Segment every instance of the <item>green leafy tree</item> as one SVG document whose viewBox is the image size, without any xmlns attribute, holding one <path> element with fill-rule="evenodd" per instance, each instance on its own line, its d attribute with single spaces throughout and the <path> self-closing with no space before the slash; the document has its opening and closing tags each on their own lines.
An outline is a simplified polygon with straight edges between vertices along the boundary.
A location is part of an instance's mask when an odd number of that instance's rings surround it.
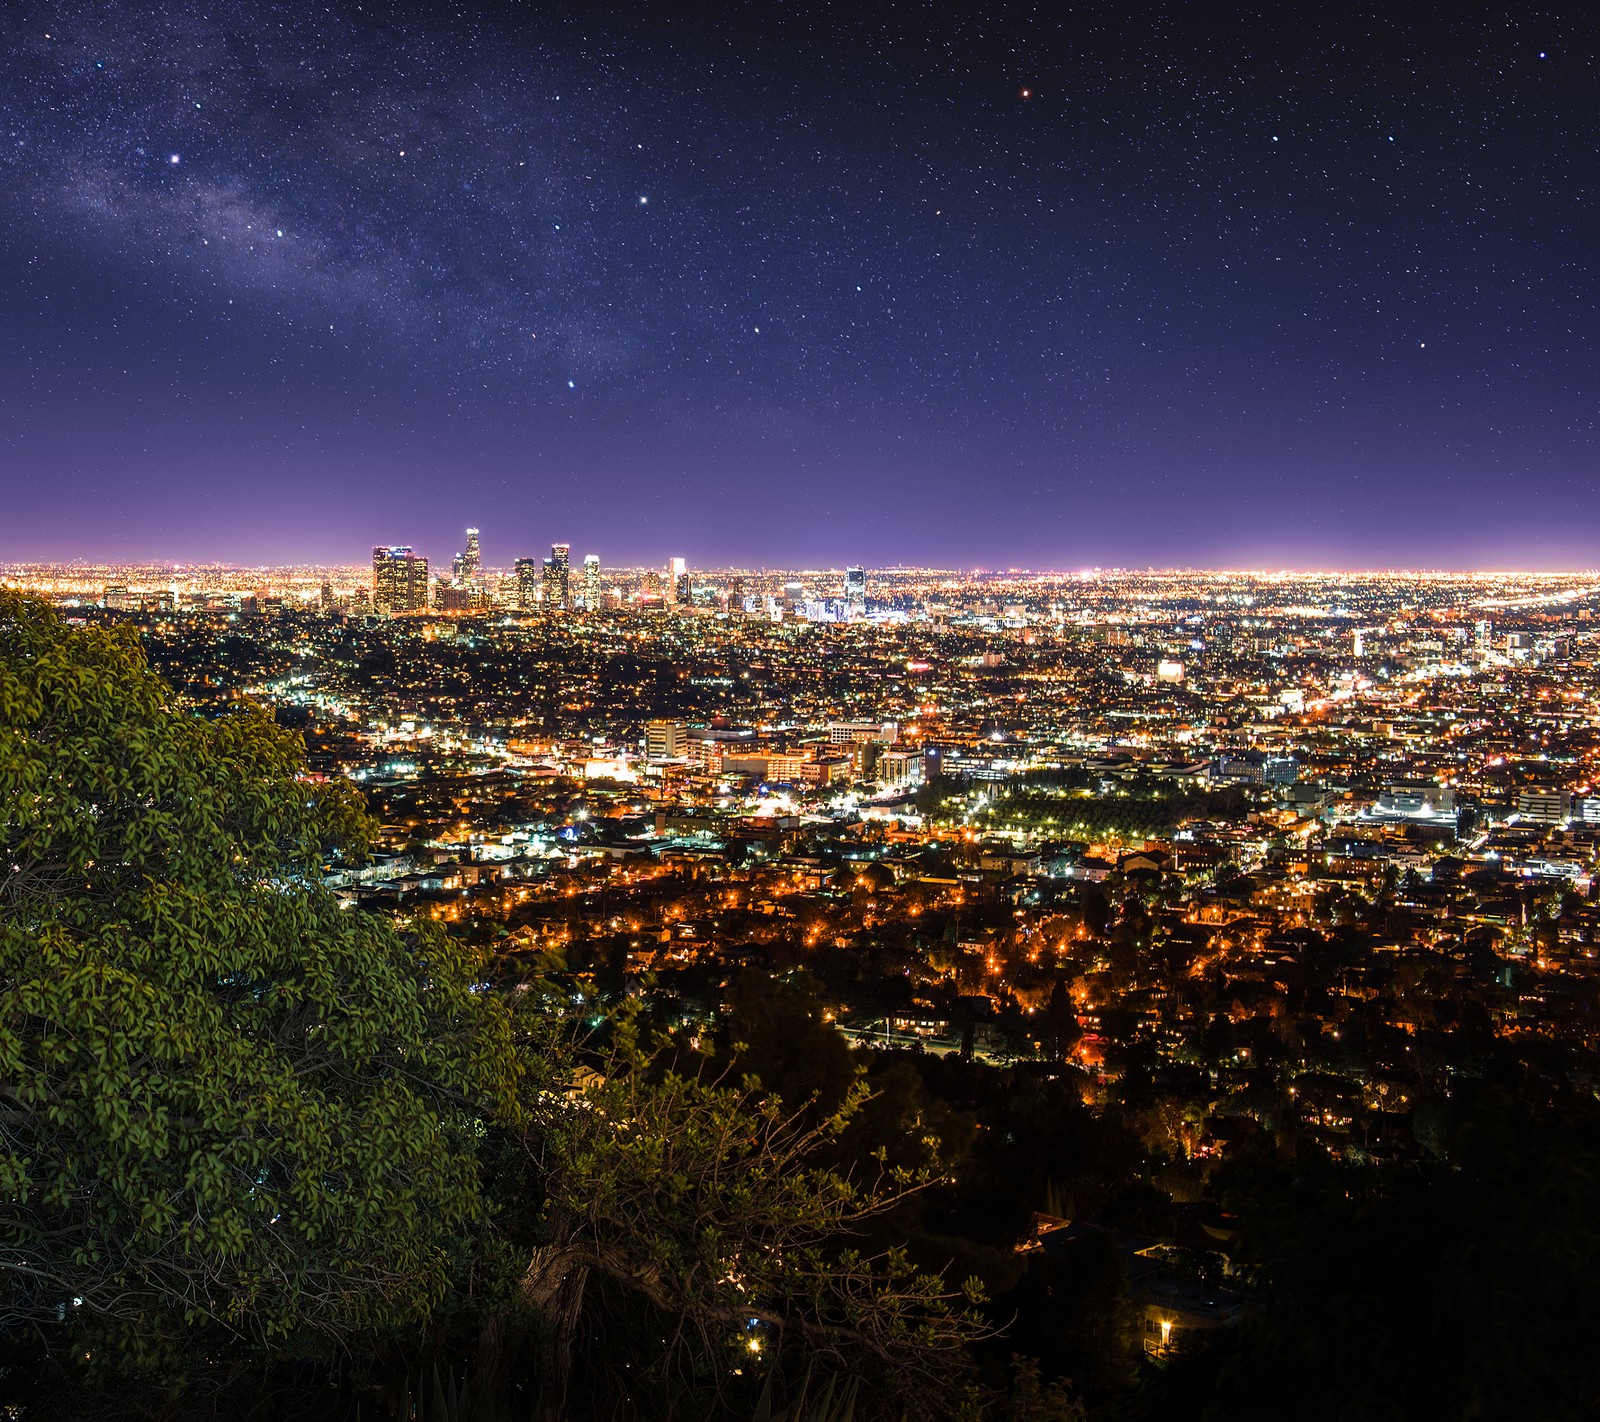
<svg viewBox="0 0 1600 1422">
<path fill-rule="evenodd" d="M 1061 1382 L 1043 1380 L 1038 1362 L 1032 1358 L 1016 1357 L 1012 1363 L 1012 1388 L 1001 1405 L 1000 1422 L 1086 1422 L 1086 1411 Z"/>
<path fill-rule="evenodd" d="M 819 1121 L 806 1109 L 792 1110 L 752 1079 L 707 1081 L 669 1069 L 631 1039 L 625 1023 L 617 1049 L 592 1069 L 579 1070 L 568 1093 L 541 1092 L 532 1110 L 523 1184 L 508 1175 L 500 1186 L 507 1201 L 541 1197 L 519 1283 L 520 1305 L 534 1316 L 542 1416 L 572 1418 L 611 1388 L 637 1407 L 647 1395 L 671 1412 L 670 1396 L 699 1405 L 753 1363 L 798 1359 L 798 1366 L 862 1379 L 864 1415 L 881 1406 L 930 1418 L 971 1415 L 966 1347 L 985 1331 L 972 1306 L 980 1299 L 975 1285 L 957 1287 L 915 1266 L 902 1248 L 862 1249 L 869 1224 L 930 1183 L 927 1173 L 883 1163 L 874 1175 L 852 1178 L 829 1164 L 841 1136 L 871 1096 L 859 1081 L 836 1110 Z M 496 1319 L 480 1341 L 479 1374 L 507 1376 L 516 1363 L 499 1352 L 510 1332 Z M 570 1385 L 583 1376 L 587 1402 Z"/>
<path fill-rule="evenodd" d="M 303 1330 L 330 1336 L 425 1309 L 445 1290 L 449 1242 L 480 1210 L 475 1141 L 483 1108 L 512 1109 L 518 1072 L 503 1005 L 477 989 L 483 966 L 473 953 L 424 925 L 402 935 L 386 920 L 344 910 L 322 884 L 325 855 L 361 853 L 366 817 L 350 789 L 306 775 L 301 742 L 250 709 L 209 721 L 184 714 L 126 630 L 69 627 L 43 603 L 0 592 L 0 1318 L 8 1328 L 110 1325 L 124 1340 L 205 1325 L 261 1341 Z"/>
</svg>

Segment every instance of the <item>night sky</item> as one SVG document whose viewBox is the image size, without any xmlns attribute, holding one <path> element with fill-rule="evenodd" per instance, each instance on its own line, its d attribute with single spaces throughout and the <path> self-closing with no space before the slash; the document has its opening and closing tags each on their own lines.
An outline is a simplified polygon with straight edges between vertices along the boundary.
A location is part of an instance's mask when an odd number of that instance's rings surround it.
<svg viewBox="0 0 1600 1422">
<path fill-rule="evenodd" d="M 491 564 L 567 542 L 606 561 L 749 565 L 1587 567 L 1600 563 L 1597 457 L 1600 66 L 1586 7 L 1071 5 L 448 6 L 12 4 L 0 7 L 0 556 L 357 562 L 380 540 L 447 557 L 475 523 Z"/>
</svg>

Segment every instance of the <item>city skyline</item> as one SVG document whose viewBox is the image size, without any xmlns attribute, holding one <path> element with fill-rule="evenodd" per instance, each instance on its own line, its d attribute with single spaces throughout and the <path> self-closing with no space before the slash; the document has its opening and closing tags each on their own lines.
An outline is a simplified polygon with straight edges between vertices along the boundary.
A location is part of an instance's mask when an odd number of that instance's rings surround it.
<svg viewBox="0 0 1600 1422">
<path fill-rule="evenodd" d="M 624 573 L 669 572 L 674 561 L 683 561 L 691 574 L 798 574 L 843 576 L 859 568 L 867 573 L 920 574 L 954 577 L 1083 580 L 1126 577 L 1226 577 L 1330 579 L 1344 577 L 1411 579 L 1449 578 L 1490 580 L 1500 578 L 1564 579 L 1600 575 L 1600 563 L 1541 567 L 1514 564 L 1473 566 L 1451 565 L 1178 564 L 1140 563 L 1044 566 L 959 565 L 934 563 L 862 563 L 841 559 L 803 563 L 749 561 L 703 562 L 674 555 L 638 560 L 605 559 L 590 551 L 581 557 L 595 560 L 604 571 Z M 150 573 L 287 573 L 340 572 L 371 576 L 371 554 L 379 548 L 408 548 L 430 563 L 431 576 L 446 577 L 453 561 L 443 540 L 434 544 L 371 545 L 365 557 L 250 562 L 221 559 L 46 557 L 0 559 L 0 568 L 9 576 L 50 569 L 91 571 L 117 569 Z M 518 563 L 541 564 L 537 544 L 531 552 L 484 559 L 479 571 L 513 574 Z"/>
<path fill-rule="evenodd" d="M 140 15 L 112 6 L 6 7 L 0 93 L 10 139 L 0 159 L 0 258 L 13 278 L 0 298 L 0 457 L 8 498 L 0 558 L 332 560 L 388 528 L 446 555 L 425 530 L 495 523 L 555 531 L 635 564 L 675 546 L 699 564 L 732 563 L 759 537 L 764 562 L 989 565 L 1585 567 L 1600 539 L 1594 503 L 1596 376 L 1589 28 L 1558 15 L 1391 8 L 1281 17 L 1087 4 L 1046 19 L 1022 9 L 903 18 L 890 11 L 621 10 L 537 17 L 496 5 L 445 16 L 423 6 L 383 24 L 344 4 L 315 13 L 227 4 Z"/>
<path fill-rule="evenodd" d="M 1327 579 L 1346 577 L 1413 579 L 1444 578 L 1476 579 L 1517 578 L 1561 579 L 1600 575 L 1600 563 L 1539 566 L 1524 564 L 1479 565 L 1278 564 L 1124 563 L 1011 566 L 900 562 L 862 564 L 840 557 L 827 561 L 785 563 L 744 560 L 703 563 L 691 557 L 683 560 L 692 575 L 799 573 L 842 577 L 860 567 L 867 573 L 922 574 L 955 577 L 1082 580 L 1145 576 L 1172 577 L 1195 576 Z M 155 557 L 24 557 L 0 559 L 0 569 L 8 575 L 51 569 L 89 571 L 119 569 L 151 573 L 288 573 L 339 572 L 371 576 L 371 553 L 379 547 L 412 549 L 430 564 L 431 576 L 446 577 L 452 562 L 446 539 L 435 544 L 372 545 L 367 556 L 251 562 L 202 557 L 190 559 Z M 669 572 L 677 555 L 635 560 L 609 559 L 590 551 L 581 557 L 595 560 L 606 573 Z M 517 563 L 541 563 L 536 543 L 531 552 L 484 559 L 479 572 L 515 573 Z"/>
</svg>

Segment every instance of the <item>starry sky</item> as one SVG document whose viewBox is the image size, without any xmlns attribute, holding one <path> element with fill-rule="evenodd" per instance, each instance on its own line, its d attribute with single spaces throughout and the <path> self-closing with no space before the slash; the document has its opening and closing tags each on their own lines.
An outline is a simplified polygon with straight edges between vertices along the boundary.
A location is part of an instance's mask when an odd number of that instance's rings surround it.
<svg viewBox="0 0 1600 1422">
<path fill-rule="evenodd" d="M 567 541 L 612 563 L 983 566 L 1588 567 L 1598 565 L 1600 46 L 1586 6 L 983 3 L 640 5 L 8 4 L 0 7 L 0 557 L 361 562 L 373 542 L 406 542 L 446 559 L 472 523 L 493 565 Z"/>
</svg>

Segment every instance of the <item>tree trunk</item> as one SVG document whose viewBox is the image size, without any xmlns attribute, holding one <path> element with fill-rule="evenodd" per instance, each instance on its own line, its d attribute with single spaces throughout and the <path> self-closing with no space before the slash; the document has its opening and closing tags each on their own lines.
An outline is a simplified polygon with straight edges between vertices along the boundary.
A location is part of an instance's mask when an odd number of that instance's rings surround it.
<svg viewBox="0 0 1600 1422">
<path fill-rule="evenodd" d="M 537 1374 L 540 1396 L 538 1415 L 542 1422 L 563 1422 L 567 1414 L 567 1399 L 573 1366 L 577 1331 L 589 1269 L 574 1250 L 548 1244 L 535 1250 L 522 1282 L 523 1297 L 540 1314 L 541 1328 L 537 1351 Z"/>
<path fill-rule="evenodd" d="M 503 1397 L 509 1381 L 508 1373 L 511 1359 L 507 1356 L 505 1341 L 505 1315 L 495 1314 L 481 1328 L 473 1359 L 472 1385 L 475 1395 L 498 1399 Z"/>
</svg>

